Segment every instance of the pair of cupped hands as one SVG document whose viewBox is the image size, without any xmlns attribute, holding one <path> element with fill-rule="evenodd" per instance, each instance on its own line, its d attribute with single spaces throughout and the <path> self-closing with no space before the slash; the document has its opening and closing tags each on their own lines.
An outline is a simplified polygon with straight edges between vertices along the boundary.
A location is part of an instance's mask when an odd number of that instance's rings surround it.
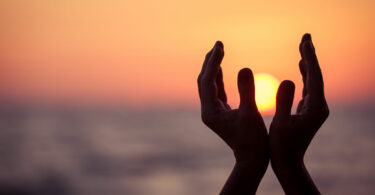
<svg viewBox="0 0 375 195">
<path fill-rule="evenodd" d="M 234 153 L 236 164 L 230 176 L 220 194 L 254 194 L 268 166 L 269 161 L 286 194 L 319 194 L 318 190 L 314 184 L 304 165 L 304 155 L 313 137 L 328 116 L 329 112 L 324 93 L 323 79 L 310 34 L 305 34 L 302 38 L 299 49 L 301 56 L 299 67 L 304 84 L 302 99 L 299 103 L 295 114 L 291 114 L 295 88 L 293 81 L 286 80 L 281 83 L 278 90 L 276 100 L 276 111 L 269 129 L 269 134 L 256 105 L 254 79 L 252 71 L 246 67 L 238 73 L 238 88 L 240 96 L 240 104 L 238 109 L 233 109 L 228 105 L 223 80 L 223 75 L 221 64 L 224 54 L 224 45 L 219 40 L 206 55 L 201 72 L 198 78 L 198 86 L 201 103 L 201 114 L 203 122 L 228 144 Z"/>
</svg>

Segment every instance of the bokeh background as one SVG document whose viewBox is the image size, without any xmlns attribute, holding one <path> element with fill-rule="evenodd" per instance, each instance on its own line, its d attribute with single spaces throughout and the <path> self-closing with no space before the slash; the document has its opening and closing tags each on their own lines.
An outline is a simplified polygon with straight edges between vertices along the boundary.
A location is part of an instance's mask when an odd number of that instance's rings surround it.
<svg viewBox="0 0 375 195">
<path fill-rule="evenodd" d="M 243 0 L 223 1 L 184 1 L 161 0 L 157 1 L 83 0 L 50 1 L 46 0 L 0 0 L 0 194 L 153 194 L 157 195 L 194 194 L 218 194 L 234 164 L 234 157 L 226 144 L 201 123 L 196 80 L 206 53 L 218 39 L 224 43 L 225 55 L 223 62 L 224 79 L 230 104 L 235 107 L 239 104 L 236 83 L 237 72 L 244 67 L 250 67 L 256 73 L 269 73 L 280 80 L 289 79 L 296 83 L 295 104 L 301 97 L 302 83 L 298 68 L 299 55 L 297 46 L 304 32 L 311 32 L 325 80 L 325 88 L 331 114 L 309 147 L 305 160 L 308 168 L 317 185 L 323 194 L 375 194 L 375 101 L 375 23 L 375 4 L 372 0 L 262 1 Z M 257 194 L 282 194 L 282 190 L 269 166 Z M 272 118 L 272 113 L 264 116 L 267 126 Z"/>
</svg>

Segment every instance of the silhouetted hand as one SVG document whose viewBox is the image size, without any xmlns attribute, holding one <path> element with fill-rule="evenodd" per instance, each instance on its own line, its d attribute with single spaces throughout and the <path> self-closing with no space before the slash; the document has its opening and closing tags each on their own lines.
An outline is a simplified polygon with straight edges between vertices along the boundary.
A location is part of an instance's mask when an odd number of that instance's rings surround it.
<svg viewBox="0 0 375 195">
<path fill-rule="evenodd" d="M 299 64 L 300 71 L 302 75 L 304 84 L 303 97 L 299 103 L 296 115 L 291 115 L 291 108 L 293 103 L 294 91 L 295 87 L 292 81 L 283 81 L 280 85 L 277 95 L 276 112 L 270 127 L 269 140 L 271 163 L 272 167 L 284 190 L 288 194 L 320 194 L 315 186 L 304 165 L 303 159 L 306 151 L 313 137 L 329 115 L 328 107 L 325 99 L 323 85 L 323 80 L 321 72 L 312 42 L 310 34 L 305 34 L 300 44 L 300 51 L 302 58 Z"/>
<path fill-rule="evenodd" d="M 255 92 L 253 75 L 250 69 L 242 69 L 238 75 L 238 87 L 240 95 L 240 105 L 238 109 L 231 109 L 227 102 L 226 94 L 224 90 L 223 75 L 220 65 L 224 55 L 223 46 L 222 42 L 217 42 L 212 50 L 207 54 L 200 74 L 198 78 L 198 85 L 201 104 L 202 121 L 226 142 L 233 151 L 236 159 L 236 164 L 232 173 L 221 193 L 222 194 L 254 194 L 266 170 L 269 161 L 267 137 L 267 131 L 262 118 L 257 108 L 255 101 Z"/>
</svg>

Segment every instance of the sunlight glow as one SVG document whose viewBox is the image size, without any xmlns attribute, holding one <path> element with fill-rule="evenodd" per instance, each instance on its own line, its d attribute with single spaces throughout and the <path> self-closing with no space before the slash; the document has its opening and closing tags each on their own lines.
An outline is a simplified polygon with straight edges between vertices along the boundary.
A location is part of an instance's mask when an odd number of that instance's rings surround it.
<svg viewBox="0 0 375 195">
<path fill-rule="evenodd" d="M 258 108 L 261 113 L 266 114 L 267 114 L 275 108 L 276 100 L 276 95 L 279 84 L 279 82 L 276 78 L 269 74 L 263 73 L 259 73 L 261 74 L 256 74 L 254 75 L 255 83 L 255 93 L 256 103 Z"/>
</svg>

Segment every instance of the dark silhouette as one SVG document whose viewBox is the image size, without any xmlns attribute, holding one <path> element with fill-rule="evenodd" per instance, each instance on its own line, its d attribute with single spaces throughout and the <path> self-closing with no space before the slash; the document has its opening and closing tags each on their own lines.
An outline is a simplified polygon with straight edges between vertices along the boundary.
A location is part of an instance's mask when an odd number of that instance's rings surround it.
<svg viewBox="0 0 375 195">
<path fill-rule="evenodd" d="M 255 91 L 253 74 L 251 70 L 247 68 L 242 69 L 238 75 L 238 88 L 240 96 L 240 104 L 238 109 L 231 109 L 227 102 L 223 81 L 223 74 L 220 65 L 224 55 L 223 45 L 219 40 L 206 56 L 201 72 L 198 78 L 198 86 L 201 103 L 201 112 L 203 122 L 224 140 L 234 152 L 236 162 L 233 170 L 220 194 L 254 194 L 266 170 L 270 159 L 272 167 L 286 194 L 320 194 L 304 165 L 303 158 L 306 150 L 313 137 L 328 116 L 329 110 L 324 96 L 323 81 L 322 75 L 311 39 L 310 34 L 305 34 L 300 44 L 301 59 L 299 66 L 303 79 L 304 86 L 302 99 L 299 104 L 295 115 L 291 115 L 291 110 L 294 94 L 294 82 L 285 80 L 280 84 L 277 95 L 276 112 L 270 127 L 269 136 L 255 102 Z"/>
</svg>

